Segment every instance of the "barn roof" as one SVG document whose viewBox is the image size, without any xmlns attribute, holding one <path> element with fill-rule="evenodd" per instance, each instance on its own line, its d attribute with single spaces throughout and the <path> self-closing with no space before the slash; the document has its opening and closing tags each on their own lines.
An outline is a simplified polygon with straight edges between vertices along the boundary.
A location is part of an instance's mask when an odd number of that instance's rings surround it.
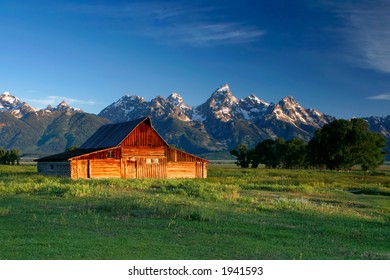
<svg viewBox="0 0 390 280">
<path fill-rule="evenodd" d="M 79 156 L 86 154 L 92 153 L 103 149 L 77 149 L 75 150 L 74 150 L 57 154 L 49 156 L 44 157 L 36 160 L 34 161 L 41 162 L 48 162 L 65 161 L 69 160 L 71 158 Z"/>
<path fill-rule="evenodd" d="M 100 149 L 114 147 L 118 146 L 138 125 L 145 122 L 154 129 L 152 125 L 149 117 L 145 117 L 127 122 L 111 124 L 104 125 L 99 128 L 85 143 L 80 146 L 80 149 Z M 160 138 L 168 145 L 162 137 Z"/>
<path fill-rule="evenodd" d="M 169 145 L 158 133 L 153 127 L 149 116 L 142 118 L 122 123 L 108 124 L 101 126 L 85 143 L 81 145 L 78 149 L 49 156 L 45 157 L 36 160 L 34 161 L 40 162 L 44 162 L 67 161 L 72 158 L 76 158 L 80 156 L 112 148 L 119 146 L 126 137 L 139 125 L 144 122 L 152 128 L 166 145 L 169 147 Z M 203 160 L 202 158 L 186 153 L 187 154 Z M 171 148 L 169 148 L 175 150 L 177 149 Z"/>
</svg>

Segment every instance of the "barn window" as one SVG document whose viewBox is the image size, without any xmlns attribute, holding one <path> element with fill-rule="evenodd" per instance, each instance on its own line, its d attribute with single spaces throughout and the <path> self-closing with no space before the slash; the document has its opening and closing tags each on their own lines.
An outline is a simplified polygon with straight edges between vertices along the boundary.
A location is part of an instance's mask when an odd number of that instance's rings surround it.
<svg viewBox="0 0 390 280">
<path fill-rule="evenodd" d="M 152 159 L 150 158 L 146 158 L 146 164 L 151 164 L 152 163 Z"/>
<path fill-rule="evenodd" d="M 152 161 L 153 164 L 159 164 L 159 159 L 157 158 L 153 158 Z"/>
<path fill-rule="evenodd" d="M 114 151 L 110 150 L 112 151 L 108 151 L 108 158 L 114 158 Z"/>
<path fill-rule="evenodd" d="M 53 170 L 54 169 L 54 165 L 50 165 L 50 169 Z"/>
</svg>

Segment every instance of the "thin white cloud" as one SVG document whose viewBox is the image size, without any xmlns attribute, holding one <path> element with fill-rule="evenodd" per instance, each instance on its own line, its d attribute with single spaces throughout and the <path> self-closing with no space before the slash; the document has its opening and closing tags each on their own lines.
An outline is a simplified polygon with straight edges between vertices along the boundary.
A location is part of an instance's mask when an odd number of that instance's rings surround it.
<svg viewBox="0 0 390 280">
<path fill-rule="evenodd" d="M 58 105 L 60 102 L 64 101 L 70 105 L 78 104 L 85 105 L 95 105 L 96 103 L 95 101 L 85 100 L 76 99 L 67 97 L 59 96 L 48 96 L 44 98 L 32 98 L 26 99 L 26 102 L 31 103 L 32 103 L 36 106 L 43 107 L 50 105 Z"/>
<path fill-rule="evenodd" d="M 377 100 L 383 100 L 390 101 L 390 93 L 384 93 L 386 94 L 381 94 L 369 97 L 368 98 L 368 99 Z"/>
<path fill-rule="evenodd" d="M 84 104 L 93 105 L 97 103 L 95 101 L 87 100 L 83 100 L 66 97 L 60 96 L 48 96 L 49 99 L 54 100 L 61 102 L 64 101 L 68 103 L 77 104 Z"/>
<path fill-rule="evenodd" d="M 223 14 L 223 9 L 211 6 L 198 6 L 194 4 L 187 4 L 182 2 L 172 3 L 160 3 L 140 2 L 131 4 L 117 5 L 113 4 L 107 5 L 72 5 L 72 11 L 97 16 L 111 21 L 116 23 L 109 27 L 116 28 L 119 32 L 149 37 L 165 43 L 181 43 L 200 46 L 239 44 L 251 42 L 258 40 L 265 35 L 265 31 L 256 26 L 248 24 L 246 22 L 235 20 L 227 20 L 227 16 Z"/>
<path fill-rule="evenodd" d="M 266 33 L 253 26 L 248 26 L 233 22 L 225 22 L 223 23 L 195 23 L 187 25 L 165 28 L 163 33 L 168 34 L 172 37 L 176 37 L 180 41 L 194 45 L 213 45 L 236 44 L 251 42 L 257 40 Z"/>
<path fill-rule="evenodd" d="M 341 31 L 347 43 L 345 54 L 350 61 L 361 67 L 368 68 L 387 73 L 390 73 L 390 6 L 388 1 L 378 0 L 380 1 L 365 1 L 358 3 L 354 2 L 347 4 L 337 4 L 337 13 L 344 22 L 344 27 Z"/>
</svg>

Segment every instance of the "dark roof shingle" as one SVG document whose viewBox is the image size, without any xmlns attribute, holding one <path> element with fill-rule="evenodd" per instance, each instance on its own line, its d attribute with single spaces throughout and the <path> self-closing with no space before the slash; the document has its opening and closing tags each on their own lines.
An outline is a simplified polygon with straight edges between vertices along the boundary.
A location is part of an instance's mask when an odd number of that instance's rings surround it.
<svg viewBox="0 0 390 280">
<path fill-rule="evenodd" d="M 113 124 L 109 124 L 101 126 L 85 143 L 80 146 L 80 149 L 100 149 L 114 147 L 118 146 L 126 137 L 128 135 L 141 123 L 147 120 L 151 121 L 148 117 L 138 119 L 127 122 Z"/>
<path fill-rule="evenodd" d="M 57 154 L 49 156 L 44 157 L 36 160 L 34 161 L 41 162 L 47 162 L 66 161 L 70 159 L 70 158 L 77 157 L 82 155 L 87 154 L 101 150 L 103 149 L 77 149 L 75 150 L 74 150 Z"/>
</svg>

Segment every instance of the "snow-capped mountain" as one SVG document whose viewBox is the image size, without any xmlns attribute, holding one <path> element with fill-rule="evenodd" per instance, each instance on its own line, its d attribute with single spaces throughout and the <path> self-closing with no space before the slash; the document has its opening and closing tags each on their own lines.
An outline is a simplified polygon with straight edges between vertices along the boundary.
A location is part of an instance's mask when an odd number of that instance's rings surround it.
<svg viewBox="0 0 390 280">
<path fill-rule="evenodd" d="M 22 101 L 18 98 L 12 95 L 8 92 L 4 92 L 4 93 L 0 95 L 0 111 L 3 112 L 9 112 L 16 117 L 20 118 L 24 115 L 29 113 L 38 111 L 39 110 L 35 108 L 30 106 L 25 102 L 20 102 Z"/>
<path fill-rule="evenodd" d="M 131 119 L 146 115 L 150 115 L 161 118 L 162 117 L 173 116 L 183 121 L 204 121 L 213 118 L 223 122 L 228 122 L 237 119 L 245 119 L 250 120 L 263 115 L 266 111 L 269 105 L 254 95 L 253 94 L 243 99 L 238 99 L 234 97 L 228 85 L 226 84 L 216 90 L 206 102 L 199 106 L 190 106 L 185 103 L 182 96 L 178 93 L 173 93 L 165 99 L 159 95 L 148 103 L 143 97 L 125 95 L 117 101 L 112 104 L 101 111 L 99 115 L 110 119 L 115 122 L 125 121 Z"/>
<path fill-rule="evenodd" d="M 201 154 L 220 151 L 225 153 L 239 144 L 244 143 L 252 146 L 265 139 L 281 137 L 285 139 L 298 138 L 309 140 L 317 129 L 336 119 L 313 109 L 304 108 L 293 97 L 288 96 L 276 103 L 268 103 L 253 94 L 241 99 L 236 98 L 231 91 L 229 85 L 225 84 L 215 90 L 205 102 L 198 106 L 189 106 L 179 93 L 173 93 L 166 98 L 158 96 L 148 102 L 143 97 L 125 95 L 101 111 L 98 116 L 82 112 L 80 109 L 69 106 L 66 102 L 62 102 L 55 107 L 48 106 L 44 109 L 36 109 L 7 92 L 0 95 L 0 148 L 9 149 L 19 149 L 26 153 L 41 153 L 46 154 L 62 152 L 69 146 L 79 145 L 94 133 L 97 128 L 106 123 L 113 122 L 121 122 L 147 116 L 151 116 L 156 129 L 168 143 L 195 154 Z M 390 116 L 365 118 L 371 129 L 390 139 Z M 387 149 L 390 151 L 390 140 Z"/>
<path fill-rule="evenodd" d="M 231 91 L 228 84 L 224 84 L 213 92 L 206 102 L 198 106 L 191 107 L 185 103 L 182 96 L 177 93 L 173 93 L 167 99 L 158 96 L 149 102 L 143 98 L 135 96 L 124 96 L 100 112 L 99 116 L 107 118 L 114 122 L 120 122 L 148 115 L 152 117 L 157 128 L 164 137 L 171 140 L 180 147 L 187 146 L 183 142 L 192 142 L 194 135 L 204 134 L 203 141 L 195 144 L 201 151 L 214 150 L 224 150 L 229 149 L 241 142 L 247 142 L 252 145 L 263 139 L 279 137 L 291 138 L 296 137 L 309 140 L 315 130 L 334 119 L 333 117 L 325 115 L 313 109 L 305 109 L 291 97 L 287 97 L 275 104 L 265 102 L 253 94 L 241 99 L 236 98 Z M 181 132 L 176 132 L 176 136 L 171 133 L 172 127 L 167 127 L 166 122 L 170 119 L 176 119 L 175 125 L 182 127 Z M 194 149 L 192 144 L 189 150 Z"/>
<path fill-rule="evenodd" d="M 368 122 L 368 123 L 372 131 L 378 132 L 379 133 L 383 135 L 387 138 L 390 138 L 390 115 L 386 117 L 374 117 L 372 116 L 364 119 Z"/>
<path fill-rule="evenodd" d="M 0 95 L 0 112 L 9 112 L 14 116 L 18 118 L 22 118 L 27 115 L 31 113 L 39 114 L 44 112 L 48 113 L 49 112 L 55 111 L 78 112 L 82 112 L 81 109 L 69 106 L 65 101 L 63 101 L 53 108 L 49 105 L 44 109 L 38 109 L 29 105 L 25 102 L 23 102 L 18 98 L 14 96 L 8 92 L 4 92 L 4 93 Z"/>
<path fill-rule="evenodd" d="M 372 116 L 365 119 L 369 125 L 371 131 L 373 131 L 379 133 L 384 136 L 388 140 L 386 150 L 388 154 L 386 158 L 389 162 L 390 160 L 390 115 L 389 115 L 385 117 L 376 117 Z"/>
<path fill-rule="evenodd" d="M 317 129 L 330 122 L 335 119 L 332 117 L 324 114 L 314 109 L 306 109 L 301 106 L 292 96 L 287 96 L 281 100 L 276 104 L 269 106 L 264 115 L 266 120 L 273 120 L 273 119 L 292 124 L 298 127 L 305 126 L 311 126 Z"/>
<path fill-rule="evenodd" d="M 23 153 L 46 154 L 56 153 L 64 151 L 67 147 L 81 144 L 103 124 L 111 122 L 109 120 L 87 113 L 83 113 L 80 109 L 69 106 L 66 102 L 62 102 L 53 108 L 49 106 L 43 109 L 39 109 L 32 107 L 18 98 L 12 95 L 8 92 L 4 92 L 0 97 L 0 148 L 7 149 L 20 149 Z"/>
</svg>

